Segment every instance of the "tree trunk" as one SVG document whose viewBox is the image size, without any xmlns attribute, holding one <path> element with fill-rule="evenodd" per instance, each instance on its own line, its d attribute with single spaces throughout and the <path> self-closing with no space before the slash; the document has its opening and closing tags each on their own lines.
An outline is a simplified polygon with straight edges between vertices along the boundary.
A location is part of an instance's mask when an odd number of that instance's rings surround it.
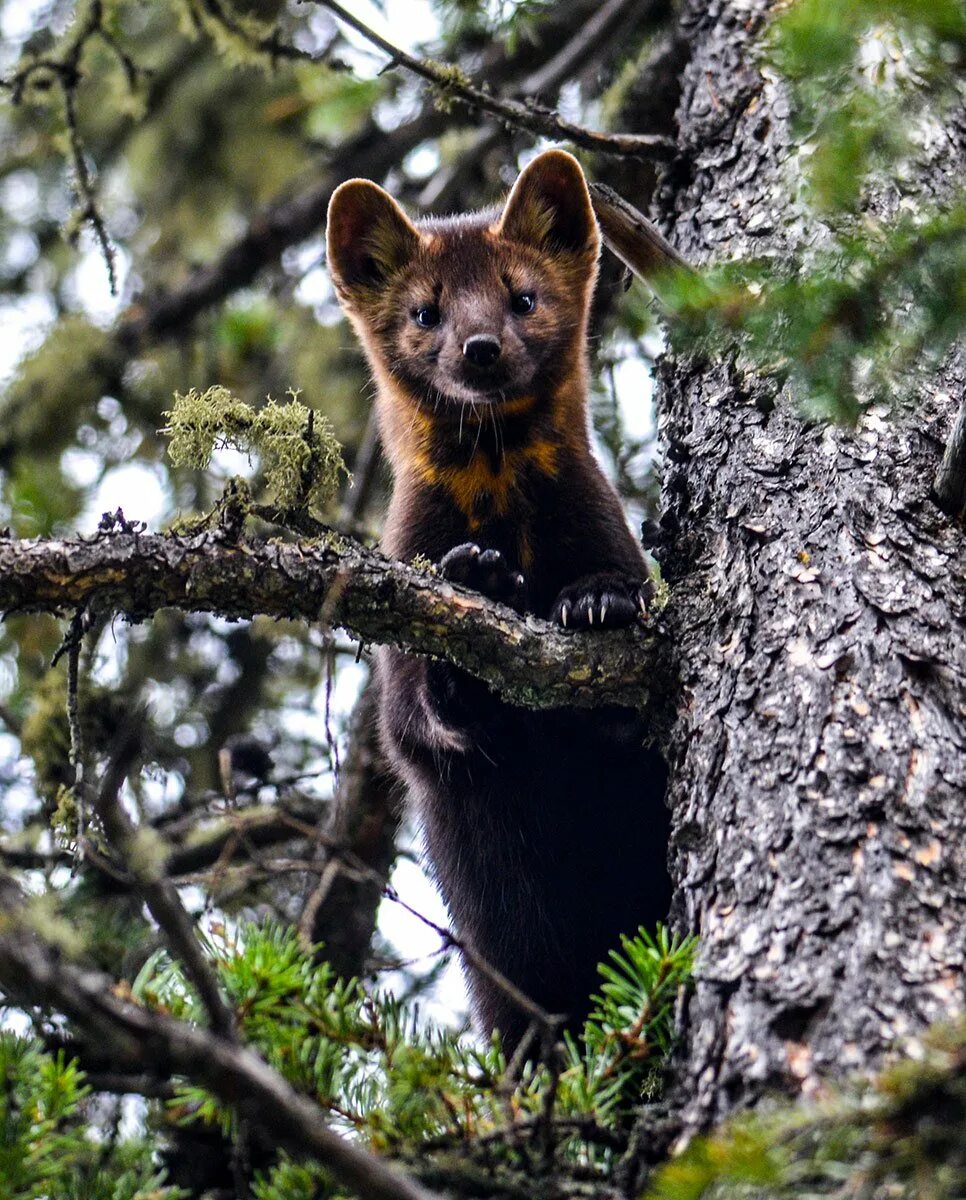
<svg viewBox="0 0 966 1200">
<path fill-rule="evenodd" d="M 893 412 L 868 414 L 854 432 L 807 425 L 787 390 L 778 396 L 729 362 L 663 361 L 658 400 L 664 445 L 676 447 L 666 466 L 663 570 L 673 589 L 668 619 L 675 625 L 680 691 L 671 751 L 676 921 L 702 938 L 700 975 L 687 1011 L 682 1090 L 687 1128 L 701 1127 L 773 1088 L 809 1093 L 819 1076 L 872 1067 L 903 1036 L 962 1008 L 966 880 L 966 539 L 935 504 L 929 491 L 963 390 L 963 363 L 954 359 L 917 397 L 897 397 Z M 768 8 L 764 0 L 692 0 L 683 17 L 691 48 L 679 110 L 681 153 L 655 197 L 655 216 L 681 252 L 694 262 L 802 251 L 828 239 L 827 231 L 795 202 L 798 168 L 790 147 L 787 96 L 754 66 Z M 919 188 L 933 197 L 963 172 L 963 138 L 954 131 L 920 166 Z M 886 216 L 900 197 L 885 189 L 872 203 Z"/>
</svg>

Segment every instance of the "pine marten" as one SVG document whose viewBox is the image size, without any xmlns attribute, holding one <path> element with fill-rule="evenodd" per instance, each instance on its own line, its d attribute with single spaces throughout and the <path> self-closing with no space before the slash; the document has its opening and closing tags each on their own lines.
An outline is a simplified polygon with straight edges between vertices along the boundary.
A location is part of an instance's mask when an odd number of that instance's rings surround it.
<svg viewBox="0 0 966 1200">
<path fill-rule="evenodd" d="M 522 171 L 502 209 L 413 222 L 390 195 L 369 180 L 349 180 L 335 191 L 328 210 L 328 263 L 338 296 L 362 342 L 377 383 L 380 429 L 395 481 L 383 541 L 387 554 L 408 561 L 420 554 L 437 563 L 444 576 L 517 608 L 574 629 L 611 629 L 637 621 L 652 591 L 647 563 L 625 520 L 619 499 L 592 455 L 589 431 L 587 344 L 588 311 L 597 273 L 600 237 L 583 171 L 571 154 L 550 149 Z M 543 1009 L 581 1021 L 598 982 L 596 967 L 625 934 L 666 917 L 670 899 L 665 767 L 632 712 L 620 709 L 529 711 L 502 702 L 481 682 L 445 663 L 385 649 L 378 662 L 382 736 L 392 762 L 407 785 L 423 828 L 430 863 L 459 935 Z M 528 1018 L 488 976 L 469 970 L 471 998 L 483 1032 L 498 1028 L 508 1049 L 518 1045 Z"/>
</svg>

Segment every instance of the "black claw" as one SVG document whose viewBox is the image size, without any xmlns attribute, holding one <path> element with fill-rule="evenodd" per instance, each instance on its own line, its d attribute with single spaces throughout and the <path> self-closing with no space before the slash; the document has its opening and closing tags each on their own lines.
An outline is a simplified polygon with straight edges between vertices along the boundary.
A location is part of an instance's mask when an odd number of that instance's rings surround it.
<svg viewBox="0 0 966 1200">
<path fill-rule="evenodd" d="M 524 608 L 526 586 L 524 576 L 511 569 L 510 565 L 500 551 L 495 549 L 482 550 L 476 543 L 465 543 L 448 552 L 441 561 L 440 568 L 446 578 L 478 591 L 492 599 L 506 603 L 520 611 Z"/>
<path fill-rule="evenodd" d="M 609 629 L 625 627 L 646 618 L 648 601 L 654 591 L 650 581 L 623 576 L 617 573 L 603 573 L 584 578 L 562 589 L 552 609 L 551 619 L 569 629 Z"/>
</svg>

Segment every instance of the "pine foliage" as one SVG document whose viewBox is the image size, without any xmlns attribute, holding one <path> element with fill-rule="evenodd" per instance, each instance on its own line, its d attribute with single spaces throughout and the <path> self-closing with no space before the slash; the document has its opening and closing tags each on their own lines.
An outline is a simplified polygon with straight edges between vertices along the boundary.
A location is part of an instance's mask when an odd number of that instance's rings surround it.
<svg viewBox="0 0 966 1200">
<path fill-rule="evenodd" d="M 143 1137 L 120 1137 L 116 1125 L 99 1139 L 92 1137 L 89 1125 L 90 1091 L 77 1064 L 67 1059 L 63 1052 L 46 1053 L 34 1038 L 0 1030 L 0 1197 L 4 1200 L 39 1200 L 40 1196 L 60 1200 L 179 1200 L 179 1191 L 164 1184 L 164 1173 L 149 1142 Z"/>
<path fill-rule="evenodd" d="M 516 1169 L 545 1154 L 549 1136 L 556 1156 L 604 1172 L 641 1098 L 653 1097 L 673 1042 L 673 1006 L 692 976 L 694 939 L 677 939 L 663 929 L 623 939 L 622 952 L 601 968 L 602 988 L 582 1038 L 568 1040 L 566 1052 L 511 1075 L 498 1038 L 482 1044 L 467 1034 L 421 1021 L 416 1010 L 384 991 L 338 977 L 320 955 L 301 948 L 295 931 L 289 926 L 246 924 L 232 930 L 220 925 L 205 947 L 244 1041 L 297 1088 L 324 1107 L 334 1127 L 383 1153 L 412 1162 L 418 1153 L 421 1171 L 458 1148 L 472 1156 L 475 1146 L 484 1146 L 491 1169 Z M 42 1194 L 70 1195 L 57 1189 L 97 1153 L 83 1133 L 83 1104 L 90 1094 L 78 1065 L 43 1051 L 35 1038 L 0 1037 L 0 1058 L 7 1084 L 0 1154 L 0 1177 L 16 1181 L 9 1200 L 32 1200 Z M 97 1169 L 115 1189 L 102 1194 L 122 1200 L 177 1200 L 141 1137 L 119 1142 Z M 179 1019 L 204 1025 L 206 1017 L 179 964 L 163 950 L 149 957 L 131 987 L 133 999 Z M 260 1167 L 253 1185 L 258 1200 L 291 1200 L 335 1194 L 323 1168 L 282 1156 Z M 230 1140 L 239 1137 L 236 1115 L 202 1088 L 181 1078 L 163 1112 L 151 1120 L 217 1129 Z"/>
</svg>

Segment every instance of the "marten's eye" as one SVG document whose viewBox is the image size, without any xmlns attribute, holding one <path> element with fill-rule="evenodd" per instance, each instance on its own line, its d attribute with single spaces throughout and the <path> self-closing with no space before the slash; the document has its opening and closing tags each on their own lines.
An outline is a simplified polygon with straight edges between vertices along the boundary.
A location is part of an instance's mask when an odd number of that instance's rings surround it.
<svg viewBox="0 0 966 1200">
<path fill-rule="evenodd" d="M 417 324 L 424 328 L 432 328 L 436 326 L 440 323 L 440 312 L 438 307 L 432 304 L 418 306 L 414 312 L 414 318 Z"/>
<path fill-rule="evenodd" d="M 536 298 L 533 292 L 526 291 L 513 295 L 511 299 L 511 308 L 514 313 L 518 315 L 528 315 L 534 311 L 536 304 Z"/>
</svg>

